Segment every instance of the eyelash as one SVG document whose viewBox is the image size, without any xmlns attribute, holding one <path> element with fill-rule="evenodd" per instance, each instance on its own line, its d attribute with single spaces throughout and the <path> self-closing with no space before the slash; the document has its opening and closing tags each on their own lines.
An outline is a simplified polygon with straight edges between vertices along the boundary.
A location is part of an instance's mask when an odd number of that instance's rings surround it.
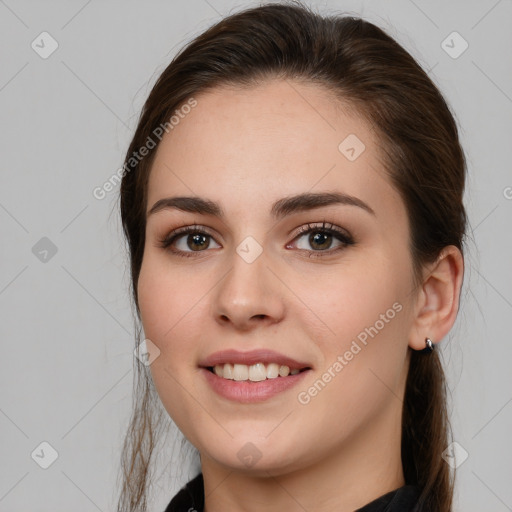
<svg viewBox="0 0 512 512">
<path fill-rule="evenodd" d="M 327 250 L 306 251 L 310 253 L 310 257 L 324 257 L 324 254 L 331 255 L 338 252 L 355 243 L 353 239 L 349 234 L 332 224 L 324 222 L 320 225 L 316 225 L 308 224 L 300 228 L 293 240 L 312 232 L 317 233 L 322 233 L 332 235 L 339 240 L 343 244 L 335 248 Z M 193 257 L 198 253 L 205 251 L 183 251 L 172 248 L 173 242 L 181 236 L 191 234 L 201 234 L 212 238 L 214 237 L 199 225 L 192 225 L 177 229 L 158 241 L 158 247 L 164 249 L 168 249 L 174 254 L 181 257 Z M 306 249 L 298 249 L 303 251 Z"/>
</svg>

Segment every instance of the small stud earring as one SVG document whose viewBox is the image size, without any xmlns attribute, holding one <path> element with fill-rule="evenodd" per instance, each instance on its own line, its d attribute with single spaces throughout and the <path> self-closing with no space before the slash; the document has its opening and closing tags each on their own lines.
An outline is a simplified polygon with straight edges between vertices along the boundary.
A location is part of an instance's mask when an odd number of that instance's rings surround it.
<svg viewBox="0 0 512 512">
<path fill-rule="evenodd" d="M 419 351 L 422 353 L 430 354 L 431 353 L 434 351 L 435 346 L 431 339 L 427 337 L 425 340 L 426 348 L 425 348 Z"/>
</svg>

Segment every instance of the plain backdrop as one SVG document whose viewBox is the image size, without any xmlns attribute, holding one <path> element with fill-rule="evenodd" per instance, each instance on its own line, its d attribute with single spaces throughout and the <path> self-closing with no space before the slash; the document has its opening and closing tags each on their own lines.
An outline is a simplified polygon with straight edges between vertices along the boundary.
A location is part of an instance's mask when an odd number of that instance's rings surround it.
<svg viewBox="0 0 512 512">
<path fill-rule="evenodd" d="M 0 94 L 1 132 L 0 245 L 1 249 L 0 296 L 2 357 L 0 364 L 0 511 L 109 511 L 115 509 L 117 468 L 122 438 L 130 414 L 134 332 L 129 296 L 129 272 L 116 203 L 118 188 L 99 201 L 92 193 L 120 168 L 142 105 L 152 85 L 180 47 L 223 16 L 255 3 L 230 0 L 149 1 L 42 1 L 0 0 Z M 512 195 L 511 148 L 512 116 L 511 1 L 335 0 L 309 3 L 321 12 L 343 12 L 360 15 L 386 29 L 418 59 L 444 94 L 456 114 L 468 162 L 469 177 L 466 199 L 470 222 L 462 305 L 455 328 L 442 344 L 452 401 L 452 419 L 459 463 L 455 512 L 512 511 L 512 452 L 510 438 L 512 419 L 512 346 L 509 321 L 512 316 Z M 197 460 L 185 465 L 170 459 L 173 452 L 171 439 L 161 454 L 150 510 L 162 511 L 175 492 L 197 471 Z M 44 470 L 44 458 L 53 464 Z"/>
</svg>

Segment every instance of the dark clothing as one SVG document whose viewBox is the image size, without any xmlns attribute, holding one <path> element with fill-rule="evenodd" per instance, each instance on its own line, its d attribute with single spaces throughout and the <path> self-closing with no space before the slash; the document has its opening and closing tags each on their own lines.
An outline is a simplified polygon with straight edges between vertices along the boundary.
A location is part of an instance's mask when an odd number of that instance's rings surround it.
<svg viewBox="0 0 512 512">
<path fill-rule="evenodd" d="M 420 491 L 419 487 L 411 485 L 405 485 L 378 498 L 354 512 L 420 512 L 419 508 L 415 507 Z M 200 473 L 190 481 L 176 494 L 167 507 L 164 512 L 203 512 L 204 504 L 204 485 L 202 473 Z"/>
</svg>

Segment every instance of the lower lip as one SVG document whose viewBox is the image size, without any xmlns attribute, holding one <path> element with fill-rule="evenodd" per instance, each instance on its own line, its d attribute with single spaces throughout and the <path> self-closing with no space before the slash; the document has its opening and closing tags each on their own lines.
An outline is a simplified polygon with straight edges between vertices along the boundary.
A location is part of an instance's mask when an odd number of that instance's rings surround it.
<svg viewBox="0 0 512 512">
<path fill-rule="evenodd" d="M 286 377 L 278 377 L 257 382 L 247 381 L 236 381 L 222 378 L 204 367 L 200 369 L 209 384 L 214 391 L 221 396 L 230 400 L 243 403 L 250 403 L 261 402 L 289 389 L 298 384 L 310 370 L 305 370 L 294 375 L 290 375 Z"/>
</svg>

